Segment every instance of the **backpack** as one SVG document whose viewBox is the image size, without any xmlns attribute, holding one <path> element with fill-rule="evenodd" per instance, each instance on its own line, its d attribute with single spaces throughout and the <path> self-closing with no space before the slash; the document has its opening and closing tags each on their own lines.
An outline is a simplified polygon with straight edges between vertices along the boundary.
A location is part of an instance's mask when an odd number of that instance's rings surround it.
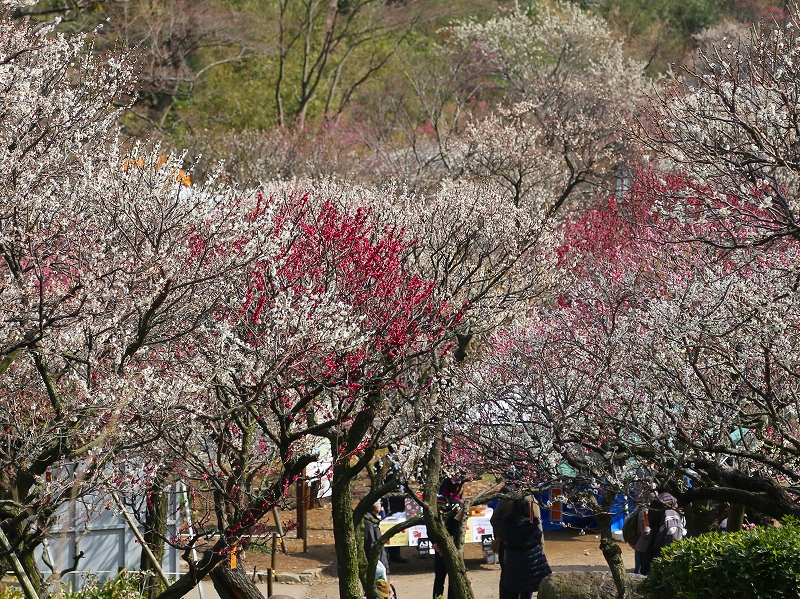
<svg viewBox="0 0 800 599">
<path fill-rule="evenodd" d="M 666 509 L 664 515 L 664 519 L 657 533 L 654 542 L 655 549 L 660 549 L 673 542 L 682 539 L 686 533 L 683 519 L 677 511 L 670 509 Z"/>
<path fill-rule="evenodd" d="M 639 540 L 640 536 L 638 522 L 639 515 L 642 509 L 640 506 L 625 518 L 622 529 L 623 540 L 632 547 L 635 547 Z"/>
</svg>

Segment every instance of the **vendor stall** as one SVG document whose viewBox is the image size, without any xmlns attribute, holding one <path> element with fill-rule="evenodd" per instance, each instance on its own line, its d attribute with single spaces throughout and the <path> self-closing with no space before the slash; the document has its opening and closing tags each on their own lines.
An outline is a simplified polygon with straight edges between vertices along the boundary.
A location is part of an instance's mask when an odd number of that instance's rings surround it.
<svg viewBox="0 0 800 599">
<path fill-rule="evenodd" d="M 493 511 L 488 506 L 476 506 L 470 512 L 466 521 L 466 528 L 464 540 L 467 543 L 481 543 L 485 547 L 490 545 L 493 538 L 493 529 L 490 521 Z M 390 538 L 386 545 L 388 547 L 399 547 L 404 546 L 417 547 L 420 552 L 424 554 L 426 549 L 428 553 L 433 553 L 433 548 L 428 539 L 428 534 L 425 525 L 415 525 Z M 405 521 L 414 514 L 395 513 L 380 522 L 380 529 L 383 534 L 397 524 Z"/>
</svg>

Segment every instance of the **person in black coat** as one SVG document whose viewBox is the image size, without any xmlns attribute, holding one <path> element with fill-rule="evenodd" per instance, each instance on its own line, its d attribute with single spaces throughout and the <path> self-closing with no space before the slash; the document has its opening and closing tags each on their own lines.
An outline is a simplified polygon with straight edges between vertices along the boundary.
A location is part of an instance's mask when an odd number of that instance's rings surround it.
<svg viewBox="0 0 800 599">
<path fill-rule="evenodd" d="M 515 499 L 507 498 L 503 498 L 496 502 L 490 521 L 493 529 L 494 538 L 497 542 L 495 545 L 501 570 L 504 564 L 505 544 L 505 533 L 504 518 L 513 512 L 514 509 Z M 539 521 L 539 529 L 544 530 L 541 521 L 541 510 L 539 505 L 532 496 L 525 496 L 532 502 L 533 514 Z M 502 493 L 512 494 L 517 490 L 513 487 L 509 486 L 504 486 L 501 490 Z M 541 542 L 543 549 L 545 544 L 543 536 Z"/>
<path fill-rule="evenodd" d="M 512 512 L 503 519 L 505 531 L 505 562 L 501 572 L 501 599 L 531 599 L 533 592 L 537 591 L 542 580 L 552 572 L 542 548 L 542 532 L 539 518 L 535 517 L 531 499 L 527 497 L 515 500 Z"/>
<path fill-rule="evenodd" d="M 379 501 L 373 505 L 371 512 L 365 515 L 364 520 L 364 545 L 365 553 L 368 557 L 381 535 L 381 531 L 379 525 L 382 508 L 381 502 Z M 382 547 L 376 571 L 376 579 L 387 577 L 389 570 L 389 558 L 387 553 L 386 546 Z"/>
<path fill-rule="evenodd" d="M 665 492 L 661 492 L 649 505 L 648 515 L 651 532 L 650 537 L 642 558 L 640 572 L 644 575 L 649 575 L 652 565 L 653 560 L 660 555 L 661 548 L 657 544 L 658 533 L 660 530 L 664 521 L 667 510 L 676 509 L 678 504 L 677 499 L 669 493 Z"/>
</svg>

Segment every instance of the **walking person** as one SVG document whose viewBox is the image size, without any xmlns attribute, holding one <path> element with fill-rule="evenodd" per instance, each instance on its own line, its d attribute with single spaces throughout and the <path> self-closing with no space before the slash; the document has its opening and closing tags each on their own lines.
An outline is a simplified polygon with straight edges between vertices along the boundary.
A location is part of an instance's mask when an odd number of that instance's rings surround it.
<svg viewBox="0 0 800 599">
<path fill-rule="evenodd" d="M 545 555 L 542 545 L 541 521 L 534 513 L 534 503 L 530 497 L 515 500 L 511 513 L 503 518 L 505 542 L 504 564 L 501 571 L 501 599 L 531 599 L 533 592 L 537 591 L 542 580 L 552 572 Z"/>
</svg>

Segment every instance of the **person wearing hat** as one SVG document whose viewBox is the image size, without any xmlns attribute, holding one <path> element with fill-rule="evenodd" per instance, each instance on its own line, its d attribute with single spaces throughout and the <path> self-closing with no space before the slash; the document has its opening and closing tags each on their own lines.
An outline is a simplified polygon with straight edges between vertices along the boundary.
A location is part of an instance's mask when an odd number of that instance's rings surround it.
<svg viewBox="0 0 800 599">
<path fill-rule="evenodd" d="M 648 507 L 648 516 L 651 533 L 641 561 L 641 574 L 648 575 L 650 571 L 652 562 L 660 553 L 664 543 L 668 543 L 670 539 L 661 534 L 661 530 L 666 518 L 680 518 L 680 514 L 677 512 L 678 502 L 674 496 L 667 492 L 661 492 L 651 502 Z"/>
<path fill-rule="evenodd" d="M 375 584 L 379 595 L 381 597 L 384 599 L 394 599 L 394 591 L 388 580 L 384 579 L 378 579 Z"/>
</svg>

